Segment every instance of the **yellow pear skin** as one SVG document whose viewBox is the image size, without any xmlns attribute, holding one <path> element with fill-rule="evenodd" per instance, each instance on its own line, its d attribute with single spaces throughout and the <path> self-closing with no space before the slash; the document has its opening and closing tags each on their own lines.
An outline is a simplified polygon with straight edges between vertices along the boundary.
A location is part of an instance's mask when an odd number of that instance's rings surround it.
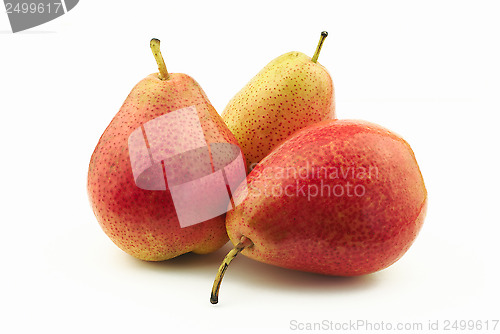
<svg viewBox="0 0 500 334">
<path fill-rule="evenodd" d="M 303 53 L 294 51 L 286 53 L 273 60 L 267 65 L 240 90 L 230 101 L 222 113 L 223 119 L 238 141 L 246 158 L 249 171 L 266 156 L 278 145 L 298 130 L 321 121 L 335 118 L 335 102 L 333 82 L 327 69 L 317 62 L 318 55 L 327 32 L 323 32 L 315 54 L 312 58 Z"/>
</svg>

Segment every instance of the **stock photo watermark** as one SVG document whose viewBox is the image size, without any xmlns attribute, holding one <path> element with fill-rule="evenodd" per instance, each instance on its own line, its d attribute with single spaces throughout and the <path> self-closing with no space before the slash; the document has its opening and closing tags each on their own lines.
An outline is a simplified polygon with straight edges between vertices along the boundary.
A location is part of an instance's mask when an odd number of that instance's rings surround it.
<svg viewBox="0 0 500 334">
<path fill-rule="evenodd" d="M 258 196 L 262 194 L 266 197 L 306 197 L 309 202 L 314 198 L 319 197 L 363 197 L 366 193 L 366 183 L 379 179 L 379 169 L 375 166 L 342 166 L 338 167 L 334 166 L 324 166 L 316 167 L 307 162 L 305 166 L 295 167 L 267 167 L 262 174 L 264 176 L 253 182 L 257 185 L 255 195 Z M 293 180 L 294 181 L 285 183 L 280 180 Z M 271 179 L 278 182 L 267 182 Z M 264 185 L 261 187 L 257 186 L 260 184 Z"/>
<path fill-rule="evenodd" d="M 26 30 L 43 24 L 53 20 L 65 14 L 72 9 L 78 4 L 79 0 L 61 0 L 57 1 L 53 0 L 38 0 L 34 1 L 24 0 L 4 0 L 5 9 L 11 25 L 12 31 L 14 33 Z"/>
<path fill-rule="evenodd" d="M 317 322 L 310 322 L 293 319 L 290 320 L 288 329 L 292 331 L 303 332 L 331 331 L 336 332 L 387 332 L 391 331 L 400 332 L 426 332 L 451 331 L 458 332 L 462 331 L 481 332 L 500 332 L 499 320 L 495 319 L 473 320 L 475 319 L 463 320 L 437 320 L 401 322 L 385 321 L 354 320 L 344 321 L 334 321 L 325 319 Z"/>
</svg>

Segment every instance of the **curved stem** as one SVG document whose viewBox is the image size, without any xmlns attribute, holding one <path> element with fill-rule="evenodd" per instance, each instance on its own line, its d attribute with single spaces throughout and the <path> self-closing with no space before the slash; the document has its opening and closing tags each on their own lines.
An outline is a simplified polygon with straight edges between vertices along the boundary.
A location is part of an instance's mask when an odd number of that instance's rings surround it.
<svg viewBox="0 0 500 334">
<path fill-rule="evenodd" d="M 325 39 L 328 35 L 329 34 L 325 31 L 321 32 L 321 34 L 320 39 L 317 46 L 317 47 L 313 56 L 311 59 L 312 62 L 316 63 L 318 59 L 319 55 L 320 52 Z"/>
<path fill-rule="evenodd" d="M 166 67 L 165 63 L 160 50 L 160 40 L 153 38 L 150 42 L 150 46 L 156 61 L 158 65 L 159 73 L 159 78 L 162 80 L 168 80 L 169 78 L 169 74 Z"/>
<path fill-rule="evenodd" d="M 213 287 L 211 293 L 210 301 L 213 305 L 218 303 L 218 296 L 221 283 L 222 279 L 229 264 L 243 249 L 248 248 L 253 246 L 253 242 L 245 236 L 242 236 L 238 244 L 227 254 L 219 268 L 218 272 L 214 281 Z"/>
</svg>

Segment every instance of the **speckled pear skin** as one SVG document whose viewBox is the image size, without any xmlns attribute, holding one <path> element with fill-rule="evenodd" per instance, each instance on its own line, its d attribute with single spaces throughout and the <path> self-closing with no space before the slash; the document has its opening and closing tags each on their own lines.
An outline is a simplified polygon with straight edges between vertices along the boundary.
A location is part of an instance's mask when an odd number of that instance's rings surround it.
<svg viewBox="0 0 500 334">
<path fill-rule="evenodd" d="M 135 184 L 127 145 L 127 141 L 131 133 L 145 123 L 167 113 L 186 107 L 196 106 L 198 114 L 207 144 L 220 142 L 238 145 L 236 140 L 210 102 L 202 89 L 194 79 L 185 74 L 171 73 L 169 80 L 161 81 L 156 73 L 150 75 L 138 83 L 133 89 L 118 112 L 102 135 L 92 155 L 89 167 L 87 189 L 92 208 L 102 229 L 119 248 L 138 259 L 153 261 L 166 260 L 188 252 L 207 253 L 217 250 L 229 240 L 225 228 L 225 215 L 194 225 L 181 228 L 169 190 L 163 191 L 154 191 L 141 189 Z M 190 128 L 186 127 L 182 129 L 188 140 Z"/>
<path fill-rule="evenodd" d="M 250 239 L 255 244 L 241 253 L 258 261 L 286 268 L 329 275 L 352 276 L 372 273 L 388 267 L 402 257 L 414 241 L 423 223 L 427 205 L 427 193 L 424 182 L 412 149 L 400 136 L 375 124 L 360 121 L 344 120 L 335 120 L 314 125 L 300 131 L 275 149 L 248 175 L 248 194 L 242 203 L 227 215 L 226 224 L 231 241 L 236 245 L 243 235 Z M 313 195 L 316 185 L 319 192 L 317 196 L 308 198 L 308 194 Z M 241 198 L 242 192 L 238 189 L 233 198 Z M 351 185 L 351 197 L 347 193 L 348 181 Z M 344 195 L 339 197 L 341 186 L 344 190 Z M 354 167 L 356 172 L 352 175 L 350 167 Z M 336 178 L 335 170 L 339 171 L 340 177 Z M 326 188 L 330 187 L 330 196 Z"/>
<path fill-rule="evenodd" d="M 232 98 L 222 113 L 222 117 L 239 142 L 250 168 L 262 160 L 274 148 L 295 132 L 309 125 L 325 120 L 335 118 L 335 103 L 333 82 L 326 68 L 319 64 L 312 62 L 310 57 L 300 52 L 293 51 L 282 55 L 272 61 L 267 65 L 244 87 Z"/>
</svg>

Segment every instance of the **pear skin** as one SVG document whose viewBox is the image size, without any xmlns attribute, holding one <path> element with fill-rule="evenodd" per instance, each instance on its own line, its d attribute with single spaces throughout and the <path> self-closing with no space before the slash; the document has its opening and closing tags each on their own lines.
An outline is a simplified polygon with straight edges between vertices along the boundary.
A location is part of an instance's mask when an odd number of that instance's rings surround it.
<svg viewBox="0 0 500 334">
<path fill-rule="evenodd" d="M 247 177 L 247 185 L 236 191 L 233 198 L 241 204 L 227 214 L 226 223 L 228 234 L 235 247 L 226 258 L 220 269 L 212 291 L 211 302 L 216 304 L 221 279 L 229 263 L 239 252 L 248 257 L 261 262 L 289 269 L 338 276 L 355 276 L 369 274 L 386 268 L 401 258 L 413 243 L 423 224 L 427 206 L 427 193 L 421 173 L 413 152 L 408 143 L 398 135 L 378 125 L 362 121 L 344 120 L 332 120 L 311 126 L 298 132 L 275 149 L 254 168 Z"/>
<path fill-rule="evenodd" d="M 248 176 L 248 194 L 239 206 L 228 214 L 226 224 L 229 236 L 235 245 L 244 236 L 253 242 L 253 246 L 243 250 L 243 254 L 253 259 L 281 267 L 338 276 L 354 276 L 372 273 L 388 267 L 403 256 L 415 239 L 422 225 L 426 210 L 427 192 L 415 156 L 409 145 L 399 136 L 375 124 L 359 121 L 339 120 L 316 125 L 301 131 L 280 146 L 261 162 Z M 236 191 L 235 198 L 239 199 L 240 193 Z"/>
<path fill-rule="evenodd" d="M 271 61 L 232 98 L 222 113 L 222 117 L 239 142 L 247 161 L 250 170 L 278 145 L 295 132 L 309 125 L 325 120 L 335 118 L 335 103 L 333 82 L 327 69 L 316 61 L 323 42 L 327 34 L 323 32 L 315 54 L 312 58 L 300 52 L 288 52 Z"/>
<path fill-rule="evenodd" d="M 229 240 L 225 228 L 225 214 L 190 226 L 181 227 L 169 187 L 151 190 L 139 187 L 135 178 L 130 150 L 130 135 L 142 128 L 151 121 L 185 108 L 195 108 L 197 117 L 203 132 L 202 138 L 208 146 L 213 143 L 227 143 L 237 146 L 238 143 L 210 102 L 202 89 L 194 79 L 185 74 L 166 72 L 165 64 L 159 73 L 150 74 L 133 88 L 120 109 L 102 135 L 92 155 L 89 166 L 87 188 L 91 206 L 100 225 L 109 238 L 122 250 L 139 259 L 151 261 L 159 261 L 169 259 L 188 252 L 207 253 L 217 250 Z M 189 146 L 189 142 L 195 135 L 195 127 L 185 124 L 175 129 L 166 127 L 157 130 L 162 134 L 168 134 L 175 130 L 181 129 L 183 138 L 174 149 L 180 151 Z M 139 180 L 151 188 L 153 179 L 143 178 Z M 150 136 L 148 145 L 153 148 L 156 144 Z"/>
</svg>

